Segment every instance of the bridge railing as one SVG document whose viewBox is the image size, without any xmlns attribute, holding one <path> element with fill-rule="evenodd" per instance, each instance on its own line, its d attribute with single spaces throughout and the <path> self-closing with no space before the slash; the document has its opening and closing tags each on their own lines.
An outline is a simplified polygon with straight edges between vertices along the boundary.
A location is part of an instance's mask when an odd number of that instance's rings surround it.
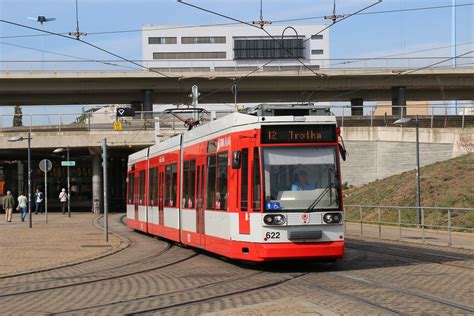
<svg viewBox="0 0 474 316">
<path fill-rule="evenodd" d="M 437 207 L 395 206 L 367 205 L 345 205 L 345 229 L 347 233 L 355 234 L 359 235 L 400 240 L 413 239 L 417 239 L 423 242 L 441 242 L 450 246 L 454 245 L 459 246 L 474 246 L 474 208 Z"/>
<path fill-rule="evenodd" d="M 436 64 L 436 68 L 453 68 L 451 58 L 444 56 L 422 57 L 412 57 L 408 56 L 398 57 L 394 56 L 390 57 L 352 58 L 348 59 L 340 58 L 319 58 L 303 59 L 305 65 L 286 59 L 277 59 L 270 62 L 266 59 L 248 60 L 243 63 L 237 63 L 233 60 L 212 59 L 200 60 L 189 59 L 184 61 L 176 60 L 134 60 L 134 62 L 140 63 L 146 67 L 169 73 L 200 72 L 221 72 L 270 71 L 291 71 L 308 72 L 310 67 L 313 70 L 346 69 L 371 69 L 375 71 L 398 70 L 411 70 Z M 66 59 L 51 59 L 47 60 L 28 60 L 28 62 L 16 60 L 3 60 L 0 64 L 0 71 L 84 71 L 141 71 L 142 69 L 126 61 L 106 59 L 102 60 Z M 470 56 L 459 56 L 457 60 L 457 67 L 469 68 L 473 67 L 474 57 Z"/>
<path fill-rule="evenodd" d="M 184 128 L 183 123 L 177 117 L 159 112 L 136 112 L 135 117 L 120 119 L 116 125 L 116 114 L 115 110 L 101 112 L 57 113 L 27 114 L 8 114 L 0 113 L 0 131 L 4 132 L 15 131 L 41 131 L 48 132 L 55 131 L 60 132 L 65 131 L 122 130 L 126 131 L 154 129 L 157 122 L 162 130 L 180 130 Z M 368 126 L 373 127 L 381 126 L 414 127 L 416 115 L 418 112 L 419 126 L 423 128 L 436 128 L 453 127 L 457 128 L 474 127 L 474 106 L 459 105 L 456 112 L 449 107 L 434 105 L 429 106 L 425 105 L 394 106 L 390 105 L 366 105 L 362 106 L 340 105 L 331 105 L 331 110 L 337 117 L 338 125 L 342 127 Z M 212 119 L 221 117 L 235 111 L 233 108 L 226 111 L 219 110 L 203 116 L 204 124 Z M 403 124 L 396 123 L 400 117 L 398 113 L 405 111 Z M 360 115 L 353 114 L 358 112 Z"/>
<path fill-rule="evenodd" d="M 166 114 L 159 112 L 152 112 L 140 111 L 136 112 L 134 117 L 130 117 L 119 119 L 116 118 L 115 110 L 102 113 L 92 112 L 68 113 L 34 114 L 0 114 L 0 132 L 53 132 L 76 131 L 124 131 L 151 130 L 155 129 L 156 123 L 159 123 L 161 129 L 167 131 L 184 130 L 184 123 L 170 114 Z M 218 118 L 233 112 L 234 111 L 215 111 L 213 117 Z M 210 116 L 204 117 L 204 123 L 211 119 Z"/>
</svg>

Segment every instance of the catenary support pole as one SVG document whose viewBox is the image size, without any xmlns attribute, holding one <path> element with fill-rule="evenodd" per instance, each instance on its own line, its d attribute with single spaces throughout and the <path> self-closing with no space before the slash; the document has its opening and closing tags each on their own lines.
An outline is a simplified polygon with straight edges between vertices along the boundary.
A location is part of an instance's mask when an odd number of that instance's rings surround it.
<svg viewBox="0 0 474 316">
<path fill-rule="evenodd" d="M 420 182 L 420 172 L 419 141 L 419 125 L 418 114 L 416 117 L 416 198 L 417 214 L 418 224 L 420 225 L 422 224 L 421 215 L 421 194 L 420 189 L 421 191 Z"/>
<path fill-rule="evenodd" d="M 32 218 L 31 205 L 32 201 L 31 194 L 31 172 L 32 174 L 31 165 L 31 133 L 28 133 L 28 203 L 29 223 L 29 228 L 32 228 Z"/>
<path fill-rule="evenodd" d="M 67 201 L 68 213 L 68 217 L 71 217 L 70 202 L 71 195 L 70 186 L 70 168 L 68 163 L 67 168 Z M 70 149 L 68 145 L 67 147 L 67 160 L 69 163 L 70 159 L 70 152 L 69 154 Z"/>
<path fill-rule="evenodd" d="M 108 204 L 107 173 L 107 140 L 105 137 L 103 140 L 102 146 L 102 150 L 103 158 L 102 156 L 103 164 L 102 162 L 103 170 L 103 192 L 104 218 L 104 233 L 105 241 L 108 242 Z"/>
</svg>

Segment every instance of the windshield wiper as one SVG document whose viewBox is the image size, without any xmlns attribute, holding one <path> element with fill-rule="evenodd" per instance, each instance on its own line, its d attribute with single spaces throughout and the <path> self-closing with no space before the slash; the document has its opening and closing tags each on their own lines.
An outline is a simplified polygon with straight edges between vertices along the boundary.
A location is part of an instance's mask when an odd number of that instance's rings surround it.
<svg viewBox="0 0 474 316">
<path fill-rule="evenodd" d="M 309 206 L 305 212 L 306 213 L 313 211 L 314 209 L 328 192 L 330 192 L 330 190 L 334 188 L 336 192 L 336 201 L 339 205 L 339 188 L 332 180 L 328 187 L 325 188 L 315 199 Z M 337 182 L 338 178 L 337 174 L 335 170 L 329 167 L 328 168 L 334 177 Z"/>
<path fill-rule="evenodd" d="M 332 183 L 322 191 L 310 205 L 305 212 L 305 213 L 313 211 L 314 209 L 319 203 L 325 195 L 326 194 L 334 187 L 333 183 Z"/>
</svg>

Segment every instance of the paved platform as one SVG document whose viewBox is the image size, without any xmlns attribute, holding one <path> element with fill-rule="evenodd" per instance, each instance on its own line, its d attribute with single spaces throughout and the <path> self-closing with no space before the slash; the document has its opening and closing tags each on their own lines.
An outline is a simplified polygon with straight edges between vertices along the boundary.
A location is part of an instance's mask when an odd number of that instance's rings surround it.
<svg viewBox="0 0 474 316">
<path fill-rule="evenodd" d="M 73 213 L 70 218 L 59 213 L 48 213 L 48 223 L 46 224 L 44 215 L 33 215 L 33 226 L 30 230 L 28 223 L 28 216 L 25 222 L 21 222 L 18 213 L 14 213 L 12 223 L 0 221 L 0 276 L 15 274 L 36 270 L 46 269 L 89 260 L 112 253 L 127 246 L 127 240 L 113 234 L 109 235 L 109 242 L 105 243 L 103 231 L 96 226 L 97 216 L 91 213 Z"/>
<path fill-rule="evenodd" d="M 424 231 L 420 228 L 416 228 L 404 227 L 400 228 L 396 226 L 386 226 L 382 225 L 380 228 L 380 236 L 379 233 L 379 226 L 372 224 L 363 224 L 362 230 L 360 223 L 350 222 L 352 223 L 346 223 L 346 234 L 349 236 L 360 236 L 372 238 L 378 238 L 388 240 L 393 240 L 414 243 L 421 243 L 429 245 L 444 246 L 448 246 L 449 236 L 448 232 L 444 231 L 425 229 Z M 451 232 L 451 247 L 465 249 L 474 250 L 474 233 L 464 232 Z"/>
</svg>

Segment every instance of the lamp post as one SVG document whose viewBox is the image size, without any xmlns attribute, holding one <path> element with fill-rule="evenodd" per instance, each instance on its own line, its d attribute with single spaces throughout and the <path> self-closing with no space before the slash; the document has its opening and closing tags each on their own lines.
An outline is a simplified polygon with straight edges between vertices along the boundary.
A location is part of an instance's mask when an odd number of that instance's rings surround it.
<svg viewBox="0 0 474 316">
<path fill-rule="evenodd" d="M 25 137 L 19 136 L 8 139 L 9 142 L 17 142 L 27 140 L 28 142 L 28 204 L 29 224 L 29 228 L 32 228 L 32 222 L 31 201 L 31 138 L 31 133 L 28 133 L 28 137 Z"/>
<path fill-rule="evenodd" d="M 416 126 L 415 130 L 416 136 L 416 199 L 417 217 L 417 221 L 418 225 L 423 225 L 421 210 L 421 191 L 420 170 L 419 137 L 419 124 L 418 115 L 416 115 L 416 121 L 415 119 Z M 392 124 L 404 124 L 408 123 L 413 119 L 409 118 L 402 118 L 397 120 Z"/>
<path fill-rule="evenodd" d="M 71 217 L 70 204 L 70 195 L 71 197 L 70 190 L 70 173 L 69 164 L 67 166 L 67 203 L 68 213 L 68 217 Z M 70 159 L 70 153 L 69 155 L 70 150 L 68 145 L 65 150 L 65 148 L 58 148 L 53 151 L 53 153 L 60 153 L 65 151 L 66 149 L 66 155 L 67 155 L 66 159 L 68 163 L 69 163 Z"/>
</svg>

